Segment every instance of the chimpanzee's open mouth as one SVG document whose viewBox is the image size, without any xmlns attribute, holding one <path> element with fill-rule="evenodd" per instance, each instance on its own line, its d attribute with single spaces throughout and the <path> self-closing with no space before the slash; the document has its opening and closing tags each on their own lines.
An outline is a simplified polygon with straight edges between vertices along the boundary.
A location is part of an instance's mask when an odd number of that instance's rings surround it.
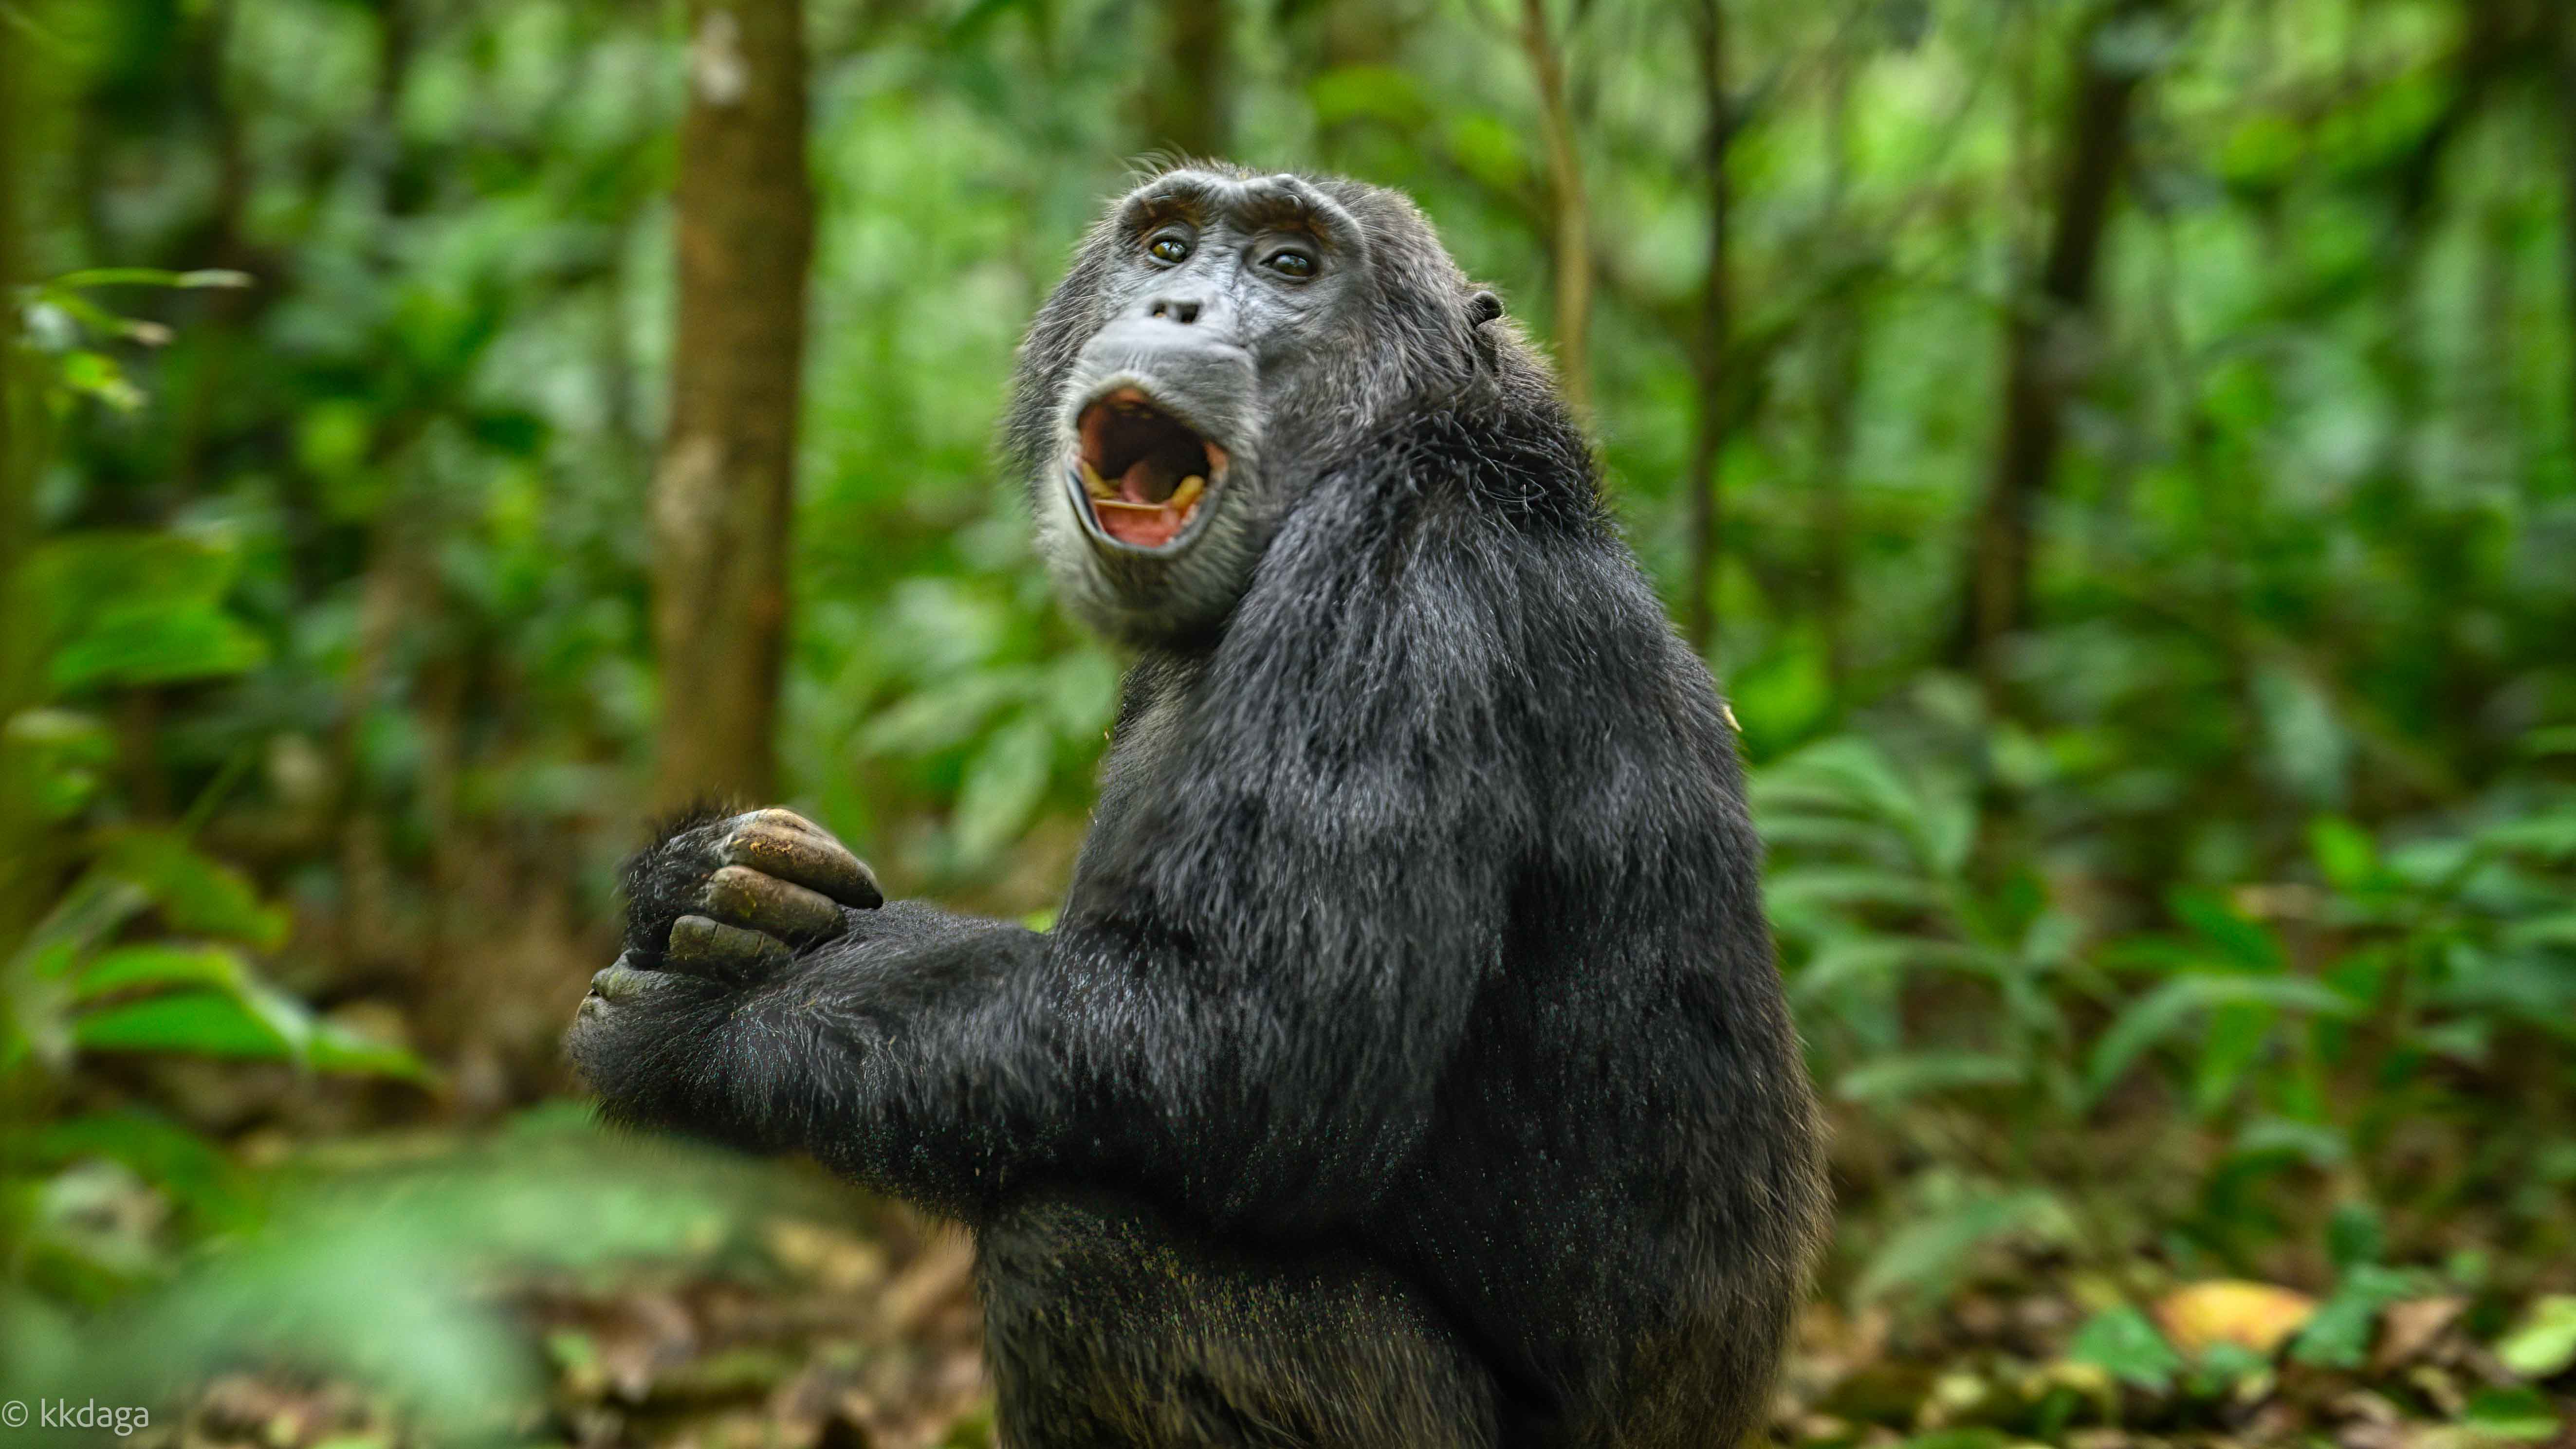
<svg viewBox="0 0 2576 1449">
<path fill-rule="evenodd" d="M 1078 421 L 1079 445 L 1071 470 L 1096 530 L 1109 539 L 1139 549 L 1158 550 L 1174 546 L 1212 491 L 1224 482 L 1228 453 L 1170 414 L 1138 389 L 1126 386 L 1106 393 L 1085 408 Z"/>
</svg>

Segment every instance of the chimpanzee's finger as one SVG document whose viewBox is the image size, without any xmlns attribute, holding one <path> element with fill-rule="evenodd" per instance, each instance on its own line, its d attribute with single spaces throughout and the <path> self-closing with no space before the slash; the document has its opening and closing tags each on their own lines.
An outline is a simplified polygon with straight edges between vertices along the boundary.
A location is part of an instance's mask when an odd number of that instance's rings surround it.
<svg viewBox="0 0 2576 1449">
<path fill-rule="evenodd" d="M 742 865 L 728 865 L 714 872 L 701 887 L 699 905 L 706 913 L 725 923 L 759 931 L 798 946 L 837 937 L 845 929 L 841 908 L 821 893 Z"/>
<path fill-rule="evenodd" d="M 837 838 L 827 829 L 797 812 L 782 806 L 772 806 L 749 811 L 734 818 L 735 824 L 753 824 L 774 825 L 815 837 L 824 841 L 838 844 Z"/>
<path fill-rule="evenodd" d="M 765 933 L 725 924 L 700 915 L 681 916 L 672 926 L 663 963 L 668 969 L 702 975 L 751 977 L 782 969 L 793 960 L 787 944 Z"/>
<path fill-rule="evenodd" d="M 869 910 L 882 904 L 884 898 L 871 869 L 836 840 L 788 811 L 759 811 L 740 818 L 718 852 L 722 860 L 814 890 L 845 906 Z"/>
</svg>

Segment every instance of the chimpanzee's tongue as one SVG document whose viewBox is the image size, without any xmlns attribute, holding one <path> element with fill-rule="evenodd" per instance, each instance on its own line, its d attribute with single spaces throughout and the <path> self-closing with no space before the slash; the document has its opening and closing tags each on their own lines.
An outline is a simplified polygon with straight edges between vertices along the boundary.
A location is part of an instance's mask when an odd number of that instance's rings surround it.
<svg viewBox="0 0 2576 1449">
<path fill-rule="evenodd" d="M 1197 471 L 1176 479 L 1170 465 L 1148 457 L 1136 460 L 1113 482 L 1103 479 L 1086 461 L 1079 468 L 1094 516 L 1103 532 L 1112 538 L 1137 547 L 1158 549 L 1169 545 L 1186 528 L 1205 494 L 1207 479 Z"/>
<path fill-rule="evenodd" d="M 1149 458 L 1140 458 L 1128 468 L 1119 480 L 1118 495 L 1127 502 L 1159 505 L 1167 501 L 1177 480 L 1169 477 Z M 1160 497 L 1155 491 L 1160 484 Z"/>
<path fill-rule="evenodd" d="M 1096 510 L 1102 530 L 1118 541 L 1137 547 L 1158 548 L 1168 545 L 1179 533 L 1187 521 L 1184 509 L 1169 507 L 1146 509 L 1109 507 Z"/>
</svg>

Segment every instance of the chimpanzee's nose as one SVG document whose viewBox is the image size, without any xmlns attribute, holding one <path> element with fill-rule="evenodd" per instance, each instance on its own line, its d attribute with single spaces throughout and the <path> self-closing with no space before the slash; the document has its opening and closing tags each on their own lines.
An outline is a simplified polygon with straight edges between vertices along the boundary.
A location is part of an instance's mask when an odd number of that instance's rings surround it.
<svg viewBox="0 0 2576 1449">
<path fill-rule="evenodd" d="M 1191 298 L 1167 297 L 1151 300 L 1146 313 L 1150 318 L 1166 320 L 1185 325 L 1197 323 L 1201 309 L 1201 302 Z"/>
</svg>

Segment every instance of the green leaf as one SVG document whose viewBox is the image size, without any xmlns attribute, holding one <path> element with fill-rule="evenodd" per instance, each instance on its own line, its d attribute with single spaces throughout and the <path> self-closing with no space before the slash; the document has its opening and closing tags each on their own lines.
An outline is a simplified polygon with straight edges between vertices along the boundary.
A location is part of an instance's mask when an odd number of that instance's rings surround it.
<svg viewBox="0 0 2576 1449">
<path fill-rule="evenodd" d="M 1342 66 L 1323 72 L 1307 84 L 1307 98 L 1318 123 L 1329 126 L 1356 120 L 1378 120 L 1406 130 L 1429 121 L 1432 111 L 1415 77 L 1405 70 L 1382 66 Z"/>
<path fill-rule="evenodd" d="M 1999 1056 L 1969 1052 L 1900 1053 L 1845 1073 L 1837 1084 L 1837 1094 L 1846 1101 L 1896 1101 L 1926 1092 L 1978 1086 L 2010 1085 L 2023 1081 L 2026 1072 L 2018 1062 Z"/>
<path fill-rule="evenodd" d="M 124 267 L 84 269 L 54 278 L 46 285 L 51 288 L 82 289 L 116 285 L 135 285 L 190 289 L 223 288 L 234 289 L 251 287 L 255 281 L 250 274 L 231 269 L 206 269 L 175 271 L 147 268 Z"/>
<path fill-rule="evenodd" d="M 2477 836 L 2479 843 L 2494 849 L 2537 856 L 2552 861 L 2576 861 L 2576 810 L 2561 813 L 2535 815 L 2503 822 L 2480 831 Z"/>
<path fill-rule="evenodd" d="M 1058 734 L 1065 739 L 1096 739 L 1112 722 L 1117 705 L 1120 676 L 1115 661 L 1097 650 L 1085 649 L 1069 653 L 1047 668 L 1042 699 Z"/>
<path fill-rule="evenodd" d="M 2193 1085 L 2193 1107 L 2203 1119 L 2215 1118 L 2229 1105 L 2246 1073 L 2257 1063 L 2271 1039 L 2279 1012 L 2267 1003 L 2237 1001 L 2216 1006 L 2210 1011 Z"/>
<path fill-rule="evenodd" d="M 2123 1304 L 2098 1313 L 2081 1325 L 2068 1345 L 2067 1358 L 2098 1367 L 2116 1378 L 2153 1393 L 2165 1393 L 2186 1364 L 2179 1354 L 2168 1344 L 2144 1313 L 2134 1306 Z"/>
<path fill-rule="evenodd" d="M 265 1013 L 256 1011 L 235 995 L 211 991 L 188 991 L 144 1000 L 80 1016 L 73 1024 L 73 1041 L 84 1050 L 101 1051 L 171 1052 L 233 1058 L 292 1060 L 297 1043 L 277 1030 Z"/>
<path fill-rule="evenodd" d="M 307 406 L 299 420 L 295 454 L 298 464 L 321 477 L 338 478 L 362 468 L 374 438 L 375 416 L 366 404 L 348 399 L 329 399 Z"/>
<path fill-rule="evenodd" d="M 2085 924 L 2073 915 L 2054 909 L 2047 909 L 2034 916 L 2024 933 L 2017 953 L 2019 961 L 2036 970 L 2056 969 L 2073 960 L 2085 934 Z"/>
<path fill-rule="evenodd" d="M 2346 1200 L 2336 1206 L 2329 1218 L 2327 1234 L 2329 1256 L 2339 1273 L 2350 1273 L 2365 1265 L 2377 1263 L 2382 1259 L 2386 1246 L 2386 1233 L 2379 1214 L 2369 1203 Z"/>
<path fill-rule="evenodd" d="M 1791 995 L 1802 1002 L 1824 997 L 1851 982 L 1875 982 L 1898 976 L 1911 958 L 1913 941 L 1904 937 L 1846 933 L 1829 936 L 1819 942 L 1790 976 Z"/>
<path fill-rule="evenodd" d="M 1848 933 L 1829 938 L 1820 944 L 1793 978 L 1793 990 L 1801 1001 L 1823 996 L 1851 982 L 1897 976 L 1910 968 L 1943 969 L 1981 977 L 1994 975 L 1994 954 L 1980 948 L 1926 937 Z"/>
<path fill-rule="evenodd" d="M 74 998 L 86 1002 L 141 988 L 210 987 L 230 994 L 239 992 L 246 979 L 245 967 L 234 951 L 218 946 L 193 947 L 161 943 L 143 943 L 115 948 L 92 959 L 73 979 Z"/>
<path fill-rule="evenodd" d="M 2099 1101 L 2140 1056 L 2169 1037 L 2204 1010 L 2233 1003 L 2259 1003 L 2331 1017 L 2350 1017 L 2357 1010 L 2350 1000 L 2321 983 L 2301 976 L 2195 975 L 2173 978 L 2129 1004 L 2096 1041 L 2087 1066 L 2082 1102 L 2087 1107 Z"/>
<path fill-rule="evenodd" d="M 113 359 L 103 353 L 83 349 L 64 354 L 57 363 L 61 384 L 77 394 L 93 398 L 120 412 L 133 412 L 143 405 L 145 397 Z"/>
<path fill-rule="evenodd" d="M 237 564 L 231 552 L 179 535 L 94 531 L 66 535 L 43 544 L 29 561 L 26 587 L 41 612 L 50 680 L 56 689 L 165 681 L 238 672 L 265 657 L 262 641 L 221 608 Z"/>
<path fill-rule="evenodd" d="M 16 964 L 36 975 L 66 975 L 89 952 L 151 904 L 147 893 L 133 884 L 92 870 L 75 881 L 22 946 Z"/>
<path fill-rule="evenodd" d="M 1866 738 L 1846 735 L 1824 740 L 1796 752 L 1756 777 L 1756 795 L 1764 809 L 1835 809 L 1849 811 L 1894 827 L 1912 840 L 1930 840 L 1942 834 L 1928 821 L 1925 801 L 1881 747 Z"/>
<path fill-rule="evenodd" d="M 1903 1292 L 1937 1300 L 1969 1266 L 1977 1252 L 1989 1245 L 2028 1235 L 2063 1237 L 2067 1216 L 2061 1203 L 2047 1190 L 2034 1188 L 2008 1192 L 1979 1190 L 1942 1209 L 1914 1216 L 1890 1235 L 1862 1272 L 1853 1292 L 1861 1302 L 1872 1302 Z"/>
<path fill-rule="evenodd" d="M 1849 866 L 1794 866 L 1775 871 L 1767 889 L 1772 898 L 1792 908 L 1835 906 L 1883 905 L 1906 909 L 1927 910 L 1939 904 L 1938 890 L 1921 878 L 1881 869 Z"/>
<path fill-rule="evenodd" d="M 0 769 L 14 769 L 30 782 L 35 813 L 45 821 L 63 821 L 79 813 L 98 792 L 102 768 L 114 758 L 114 744 L 101 722 L 92 714 L 57 707 L 23 710 L 0 731 Z"/>
<path fill-rule="evenodd" d="M 2322 1170 L 2348 1161 L 2351 1147 L 2342 1132 L 2330 1126 L 2275 1116 L 2260 1116 L 2247 1123 L 2229 1149 L 2232 1157 L 2258 1157 L 2286 1153 Z"/>
<path fill-rule="evenodd" d="M 2568 1422 L 2551 1399 L 2535 1388 L 2485 1389 L 2471 1397 L 2462 1417 L 2463 1426 L 2476 1432 L 2476 1443 L 2552 1441 L 2560 1437 Z"/>
<path fill-rule="evenodd" d="M 142 887 L 153 898 L 169 928 L 179 932 L 236 939 L 266 952 L 284 945 L 291 923 L 284 908 L 264 905 L 246 876 L 198 851 L 177 831 L 136 828 L 119 831 L 106 838 L 98 858 L 98 869 Z"/>
<path fill-rule="evenodd" d="M 221 676 L 245 672 L 266 658 L 266 644 L 244 625 L 212 605 L 147 603 L 106 609 L 54 654 L 47 671 L 52 688 L 65 692 L 103 686 L 128 686 Z"/>
<path fill-rule="evenodd" d="M 2194 1391 L 2202 1397 L 2216 1397 L 2271 1370 L 2271 1358 L 2244 1344 L 2223 1340 L 2205 1344 L 2192 1367 L 2191 1380 L 2196 1387 Z"/>
<path fill-rule="evenodd" d="M 971 740 L 993 713 L 1005 705 L 1028 698 L 1036 681 L 1031 671 L 1017 667 L 967 672 L 939 688 L 919 692 L 872 718 L 860 737 L 861 747 L 870 753 L 902 756 L 930 754 Z"/>
<path fill-rule="evenodd" d="M 1757 813 L 1757 826 L 1766 844 L 1775 851 L 1790 849 L 1818 856 L 1833 854 L 1870 856 L 1891 841 L 1891 830 L 1881 822 L 1835 814 L 1799 813 L 1768 803 Z"/>
<path fill-rule="evenodd" d="M 2276 974 L 2285 968 L 2285 958 L 2278 940 L 2263 926 L 2235 910 L 2215 893 L 2197 889 L 2176 890 L 2171 903 L 2178 917 L 2191 927 L 2200 940 L 2215 949 L 2220 958 L 2247 972 Z"/>
<path fill-rule="evenodd" d="M 32 593 L 53 616 L 59 629 L 119 603 L 214 603 L 226 592 L 234 576 L 237 562 L 231 553 L 180 535 L 95 529 L 46 540 L 28 561 L 28 583 Z"/>
<path fill-rule="evenodd" d="M 973 0 L 957 18 L 949 24 L 942 36 L 944 43 L 954 46 L 973 40 L 996 20 L 1012 12 L 1032 8 L 1036 0 Z"/>
<path fill-rule="evenodd" d="M 1914 1436 L 1903 1441 L 1902 1449 L 2009 1449 L 2014 1442 L 2011 1436 L 1993 1428 L 1954 1428 L 1938 1430 Z"/>
<path fill-rule="evenodd" d="M 1442 132 L 1448 156 L 1460 169 L 1490 187 L 1507 193 L 1517 191 L 1529 185 L 1533 172 L 1525 131 L 1489 113 L 1477 112 L 1452 117 Z"/>
<path fill-rule="evenodd" d="M 999 729 L 969 767 L 959 794 L 952 827 L 958 853 L 969 866 L 990 859 L 1020 833 L 1043 796 L 1050 775 L 1054 740 L 1044 720 L 1026 715 Z"/>
<path fill-rule="evenodd" d="M 2541 916 L 2511 924 L 2500 935 L 2500 943 L 2510 948 L 2524 949 L 2540 947 L 2576 948 L 2576 909 Z"/>
<path fill-rule="evenodd" d="M 427 1066 L 407 1050 L 366 1038 L 328 1021 L 316 1021 L 305 1046 L 304 1061 L 311 1070 L 328 1075 L 371 1076 L 426 1083 L 432 1075 Z"/>
<path fill-rule="evenodd" d="M 2327 881 L 2341 891 L 2356 892 L 2366 888 L 2378 874 L 2378 858 L 2374 840 L 2349 820 L 2329 815 L 2312 822 L 2309 832 L 2310 849 Z"/>
<path fill-rule="evenodd" d="M 90 1155 L 115 1160 L 170 1194 L 176 1202 L 212 1227 L 244 1226 L 251 1216 L 248 1178 L 229 1157 L 203 1137 L 165 1118 L 130 1109 L 76 1116 L 48 1124 L 37 1134 L 35 1149 L 38 1162 L 51 1167 Z"/>
<path fill-rule="evenodd" d="M 2516 1374 L 2532 1379 L 2551 1378 L 2576 1364 L 2576 1295 L 2551 1293 L 2533 1301 L 2516 1324 L 2494 1345 L 2497 1358 Z"/>
<path fill-rule="evenodd" d="M 2360 1367 L 2365 1361 L 2380 1312 L 2389 1305 L 2416 1294 L 2423 1284 L 2418 1274 L 2365 1263 L 2342 1275 L 2333 1291 L 2293 1342 L 2291 1353 L 2295 1361 L 2315 1367 L 2350 1369 Z"/>
</svg>

